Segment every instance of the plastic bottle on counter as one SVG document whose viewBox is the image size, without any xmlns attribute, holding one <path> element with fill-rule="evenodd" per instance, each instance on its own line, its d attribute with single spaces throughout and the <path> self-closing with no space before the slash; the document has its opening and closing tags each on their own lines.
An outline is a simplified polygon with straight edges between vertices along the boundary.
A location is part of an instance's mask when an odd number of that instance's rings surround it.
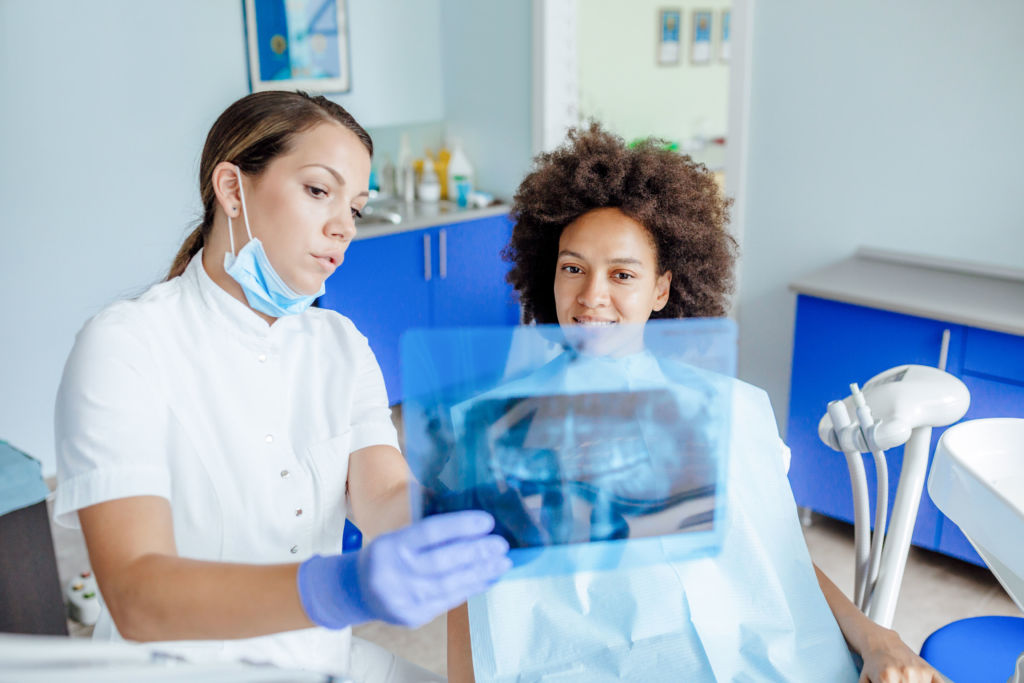
<svg viewBox="0 0 1024 683">
<path fill-rule="evenodd" d="M 441 185 L 435 167 L 433 160 L 428 156 L 422 160 L 422 168 L 419 183 L 417 189 L 417 196 L 421 201 L 430 202 L 437 202 L 441 196 Z"/>
<path fill-rule="evenodd" d="M 400 144 L 396 166 L 396 194 L 398 197 L 407 198 L 414 192 L 414 179 L 412 187 L 406 188 L 406 181 L 409 175 L 406 169 L 413 169 L 413 156 L 410 144 L 408 133 L 402 133 L 400 140 Z"/>
<path fill-rule="evenodd" d="M 448 191 L 449 199 L 454 199 L 460 207 L 466 207 L 474 186 L 474 170 L 462 149 L 461 142 L 456 140 L 454 146 L 454 150 L 447 165 Z"/>
<path fill-rule="evenodd" d="M 397 183 L 395 166 L 391 162 L 390 157 L 384 157 L 379 178 L 379 191 L 382 196 L 389 197 L 397 196 Z"/>
</svg>

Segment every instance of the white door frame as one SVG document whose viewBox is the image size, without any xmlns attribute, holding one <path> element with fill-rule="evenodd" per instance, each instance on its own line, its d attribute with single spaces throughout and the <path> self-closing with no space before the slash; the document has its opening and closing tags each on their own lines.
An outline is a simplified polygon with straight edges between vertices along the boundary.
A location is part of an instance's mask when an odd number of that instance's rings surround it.
<svg viewBox="0 0 1024 683">
<path fill-rule="evenodd" d="M 587 0 L 532 0 L 533 22 L 532 57 L 533 61 L 532 154 L 551 150 L 563 141 L 566 129 L 579 123 L 579 92 L 577 42 L 577 3 Z M 750 97 L 750 84 L 753 25 L 756 0 L 733 0 L 731 23 L 731 49 L 725 184 L 726 194 L 734 199 L 731 215 L 731 231 L 740 247 L 740 257 L 742 261 L 746 216 L 746 192 Z M 735 272 L 735 292 L 730 316 L 736 317 L 741 285 L 741 269 L 738 262 Z"/>
</svg>

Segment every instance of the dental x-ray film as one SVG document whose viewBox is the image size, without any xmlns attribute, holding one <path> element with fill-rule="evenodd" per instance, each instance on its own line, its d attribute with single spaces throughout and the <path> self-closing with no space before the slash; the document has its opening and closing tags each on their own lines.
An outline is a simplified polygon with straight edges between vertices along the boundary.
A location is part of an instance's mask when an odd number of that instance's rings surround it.
<svg viewBox="0 0 1024 683">
<path fill-rule="evenodd" d="M 410 331 L 402 340 L 404 398 L 402 407 L 406 455 L 419 485 L 411 496 L 414 519 L 462 509 L 483 509 L 495 516 L 497 532 L 508 540 L 515 567 L 509 578 L 637 566 L 713 554 L 720 545 L 725 515 L 725 476 L 729 445 L 732 377 L 735 371 L 735 326 L 726 319 L 650 321 L 644 326 L 618 326 L 614 329 L 548 326 Z"/>
</svg>

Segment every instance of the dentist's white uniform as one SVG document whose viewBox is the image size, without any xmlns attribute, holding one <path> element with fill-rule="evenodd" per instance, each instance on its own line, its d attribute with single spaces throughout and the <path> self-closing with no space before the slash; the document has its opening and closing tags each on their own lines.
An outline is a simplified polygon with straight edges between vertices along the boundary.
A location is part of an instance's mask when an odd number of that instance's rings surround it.
<svg viewBox="0 0 1024 683">
<path fill-rule="evenodd" d="M 370 445 L 398 446 L 381 373 L 367 341 L 348 319 L 332 311 L 315 308 L 268 323 L 213 282 L 202 266 L 200 251 L 180 277 L 155 285 L 137 299 L 115 303 L 90 320 L 78 335 L 58 392 L 55 423 L 59 482 L 54 513 L 57 523 L 78 527 L 77 509 L 128 496 L 160 496 L 171 502 L 176 548 L 182 557 L 221 562 L 282 563 L 301 561 L 313 555 L 341 553 L 349 453 Z M 195 660 L 242 659 L 341 673 L 350 672 L 351 628 L 337 631 L 315 628 L 250 639 L 159 643 L 158 648 Z M 98 639 L 121 639 L 106 608 L 93 634 Z"/>
</svg>

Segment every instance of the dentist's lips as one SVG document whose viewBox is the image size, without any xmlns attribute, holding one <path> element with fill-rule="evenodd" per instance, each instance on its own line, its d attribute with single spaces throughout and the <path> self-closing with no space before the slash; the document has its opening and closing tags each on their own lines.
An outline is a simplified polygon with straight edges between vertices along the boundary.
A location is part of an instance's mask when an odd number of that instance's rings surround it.
<svg viewBox="0 0 1024 683">
<path fill-rule="evenodd" d="M 329 273 L 333 272 L 343 259 L 340 255 L 332 254 L 313 254 L 313 256 L 323 269 Z"/>
</svg>

